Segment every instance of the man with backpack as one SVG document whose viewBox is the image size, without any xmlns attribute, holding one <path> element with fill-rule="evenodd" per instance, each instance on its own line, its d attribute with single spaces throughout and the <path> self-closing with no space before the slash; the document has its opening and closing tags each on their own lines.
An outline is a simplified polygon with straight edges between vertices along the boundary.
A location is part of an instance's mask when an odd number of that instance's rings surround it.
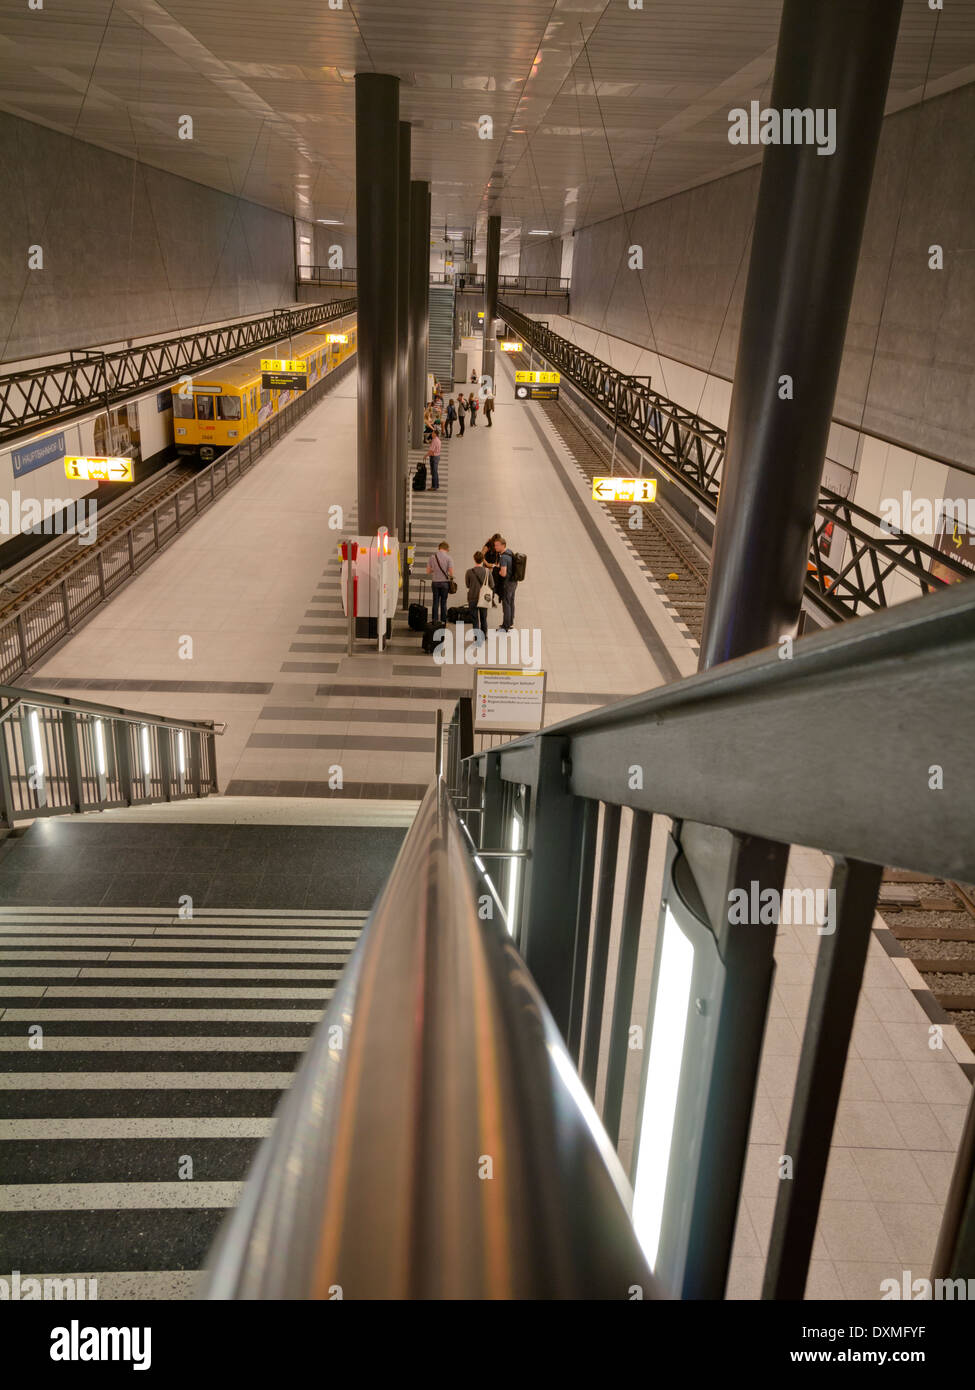
<svg viewBox="0 0 975 1390">
<path fill-rule="evenodd" d="M 497 567 L 494 572 L 496 589 L 500 595 L 502 603 L 502 622 L 499 630 L 509 631 L 514 625 L 517 580 L 515 576 L 515 558 L 504 537 L 498 536 L 495 540 L 495 549 L 498 556 Z"/>
</svg>

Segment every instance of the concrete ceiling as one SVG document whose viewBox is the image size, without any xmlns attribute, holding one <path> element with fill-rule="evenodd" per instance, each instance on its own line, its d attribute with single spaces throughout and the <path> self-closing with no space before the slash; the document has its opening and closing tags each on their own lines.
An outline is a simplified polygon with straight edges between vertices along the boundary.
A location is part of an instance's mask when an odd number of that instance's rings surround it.
<svg viewBox="0 0 975 1390">
<path fill-rule="evenodd" d="M 506 244 L 534 230 L 562 233 L 745 167 L 760 156 L 728 143 L 728 109 L 768 98 L 782 0 L 644 0 L 640 10 L 625 0 L 405 0 L 93 0 L 67 0 L 32 11 L 24 0 L 0 0 L 0 107 L 18 115 L 189 178 L 310 221 L 329 219 L 354 228 L 353 74 L 359 69 L 401 76 L 401 116 L 413 124 L 413 176 L 431 181 L 435 228 L 482 229 L 487 211 L 501 212 Z M 975 80 L 975 0 L 948 0 L 940 13 L 919 0 L 906 0 L 887 110 L 891 111 Z M 193 116 L 193 140 L 178 138 L 180 117 Z M 483 116 L 493 123 L 492 139 L 477 133 Z"/>
</svg>

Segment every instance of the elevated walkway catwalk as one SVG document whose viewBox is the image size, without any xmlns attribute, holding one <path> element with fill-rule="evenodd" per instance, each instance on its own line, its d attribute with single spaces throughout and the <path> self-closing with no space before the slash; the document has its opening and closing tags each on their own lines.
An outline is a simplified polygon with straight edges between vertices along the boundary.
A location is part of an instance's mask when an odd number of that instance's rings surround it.
<svg viewBox="0 0 975 1390">
<path fill-rule="evenodd" d="M 200 1140 L 254 1142 L 252 1130 L 185 1133 L 187 1122 L 267 1120 L 262 1098 L 288 1084 L 277 1056 L 201 1048 L 194 1037 L 296 1037 L 284 1024 L 322 1007 L 333 969 L 317 936 L 331 912 L 351 934 L 368 901 L 347 883 L 313 889 L 310 875 L 250 863 L 252 846 L 225 841 L 226 873 L 211 862 L 206 885 L 189 887 L 209 849 L 197 825 L 186 843 L 142 843 L 86 887 L 78 837 L 101 827 L 84 824 L 60 841 L 61 827 L 38 827 L 10 850 L 0 881 L 5 948 L 0 948 L 0 1039 L 17 1039 L 5 1094 L 11 1128 L 0 1129 L 16 1180 L 2 1200 L 18 1217 L 18 1239 L 1 1251 L 11 1267 L 25 1270 L 62 1250 L 78 1269 L 153 1273 L 157 1294 L 182 1297 L 199 1250 L 181 1237 L 138 1246 L 139 1212 L 166 1212 L 145 1220 L 174 1230 L 233 1201 L 242 1168 L 226 1158 L 205 1180 L 220 1185 L 201 1197 L 164 1168 Z M 227 720 L 218 752 L 222 787 L 278 810 L 285 795 L 299 808 L 313 796 L 348 813 L 357 805 L 409 806 L 431 778 L 434 713 L 470 688 L 470 668 L 435 665 L 399 616 L 388 654 L 346 657 L 330 506 L 345 507 L 343 531 L 354 529 L 355 385 L 350 377 L 234 490 L 34 674 L 37 687 L 146 704 L 162 713 Z M 497 529 L 528 556 L 528 576 L 518 592 L 516 625 L 541 632 L 541 663 L 548 673 L 548 723 L 696 669 L 692 643 L 606 515 L 591 501 L 584 476 L 539 409 L 515 403 L 508 366 L 501 370 L 495 420 L 445 444 L 442 491 L 414 500 L 418 571 L 437 540 L 448 539 L 461 575 L 474 549 Z M 944 1049 L 934 1050 L 911 961 L 889 955 L 878 916 L 841 1101 L 808 1289 L 809 1298 L 878 1298 L 881 1280 L 928 1264 L 970 1090 L 971 1053 L 950 1029 Z M 765 1042 L 729 1294 L 757 1297 L 818 937 L 814 926 L 785 927 L 776 940 L 777 976 Z M 200 947 L 170 948 L 180 895 L 187 892 L 204 914 L 208 934 Z M 829 865 L 822 854 L 796 849 L 790 859 L 789 886 L 826 888 Z M 109 1155 L 112 1124 L 177 1120 L 165 1133 L 129 1129 L 131 1170 Z M 72 1121 L 75 1146 L 90 1141 L 90 1160 L 51 1157 L 49 1120 Z M 644 923 L 633 1017 L 645 1020 L 654 924 Z M 53 1047 L 37 1058 L 24 1053 L 25 1012 L 46 1017 Z M 632 1097 L 641 1057 L 630 1055 L 619 1151 L 626 1162 L 632 1145 Z M 95 1212 L 114 1212 L 115 1245 L 86 1244 Z M 174 968 L 207 975 L 196 983 L 132 972 Z M 235 1033 L 216 1028 L 220 1010 L 247 1011 Z M 344 858 L 334 843 L 316 856 L 331 874 Z M 55 889 L 51 872 L 60 852 L 67 879 Z M 650 856 L 663 853 L 663 822 L 655 826 Z M 27 1145 L 35 1145 L 39 1167 L 28 1183 Z M 257 938 L 242 936 L 249 914 L 260 914 Z M 253 938 L 270 959 L 246 965 Z M 327 786 L 334 765 L 344 770 L 341 793 Z M 61 1248 L 51 1243 L 58 1223 L 71 1235 Z M 159 914 L 148 942 L 141 919 Z M 140 1078 L 135 1086 L 117 1080 L 125 1069 Z M 220 972 L 257 969 L 256 980 Z M 147 1032 L 153 1010 L 163 1032 Z M 190 957 L 160 963 L 158 952 Z M 239 936 L 227 939 L 222 912 Z M 20 1086 L 23 1072 L 44 1079 Z M 209 819 L 218 797 L 197 815 Z"/>
</svg>

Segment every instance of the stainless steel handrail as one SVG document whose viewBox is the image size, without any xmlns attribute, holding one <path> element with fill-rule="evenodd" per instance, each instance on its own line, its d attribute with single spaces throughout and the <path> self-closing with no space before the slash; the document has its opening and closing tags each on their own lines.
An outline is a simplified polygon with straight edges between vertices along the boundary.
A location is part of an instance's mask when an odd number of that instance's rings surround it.
<svg viewBox="0 0 975 1390">
<path fill-rule="evenodd" d="M 500 920 L 480 921 L 477 902 L 498 901 L 477 871 L 442 779 L 428 790 L 390 877 L 254 1167 L 240 1205 L 224 1227 L 210 1264 L 206 1296 L 212 1299 L 389 1299 L 626 1298 L 660 1296 L 629 1223 L 629 1187 L 538 990 Z"/>
<path fill-rule="evenodd" d="M 121 722 L 127 722 L 185 730 L 222 734 L 224 727 L 216 725 L 213 720 L 187 720 L 149 714 L 46 692 L 4 685 L 0 685 L 0 700 L 10 700 L 11 704 L 0 712 L 0 723 L 4 722 L 19 706 L 30 705 L 90 714 Z"/>
</svg>

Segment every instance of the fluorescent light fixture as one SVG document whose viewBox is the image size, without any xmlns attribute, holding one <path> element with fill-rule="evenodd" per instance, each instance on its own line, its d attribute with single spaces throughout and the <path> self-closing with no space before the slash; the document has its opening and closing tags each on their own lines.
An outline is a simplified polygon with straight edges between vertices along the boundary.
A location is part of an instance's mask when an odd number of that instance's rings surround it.
<svg viewBox="0 0 975 1390">
<path fill-rule="evenodd" d="M 42 740 L 38 713 L 36 709 L 31 709 L 29 721 L 34 759 L 34 764 L 37 774 L 43 779 L 45 771 Z"/>
<path fill-rule="evenodd" d="M 185 748 L 185 738 L 183 730 L 179 730 L 177 734 L 177 754 L 178 770 L 181 778 L 185 777 L 186 771 Z"/>
<path fill-rule="evenodd" d="M 633 1224 L 649 1265 L 655 1270 L 660 1241 L 683 1058 L 694 963 L 694 948 L 667 904 L 665 913 L 659 972 L 656 984 L 637 1166 L 634 1184 Z"/>
<path fill-rule="evenodd" d="M 553 229 L 531 229 L 528 234 L 531 235 L 550 235 L 554 234 Z"/>
<path fill-rule="evenodd" d="M 141 744 L 143 764 L 143 770 L 147 777 L 150 771 L 151 761 L 149 731 L 148 726 L 144 724 L 141 728 Z"/>
<path fill-rule="evenodd" d="M 95 752 L 97 773 L 102 777 L 106 777 L 107 767 L 103 721 L 95 719 L 94 724 Z"/>
<path fill-rule="evenodd" d="M 321 225 L 344 226 L 344 222 L 334 219 L 318 218 L 320 219 L 316 219 L 317 223 Z"/>
<path fill-rule="evenodd" d="M 521 861 L 513 858 L 510 862 L 506 916 L 509 935 L 514 935 L 514 918 L 519 880 Z M 516 813 L 512 819 L 511 843 L 510 848 L 514 851 L 520 851 L 522 844 L 522 820 Z"/>
</svg>

